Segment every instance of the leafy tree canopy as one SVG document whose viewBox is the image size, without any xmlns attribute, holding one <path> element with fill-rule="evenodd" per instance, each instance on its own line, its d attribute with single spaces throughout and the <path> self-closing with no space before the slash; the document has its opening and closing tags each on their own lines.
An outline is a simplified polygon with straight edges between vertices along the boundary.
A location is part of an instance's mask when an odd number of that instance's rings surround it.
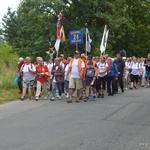
<svg viewBox="0 0 150 150">
<path fill-rule="evenodd" d="M 69 44 L 69 30 L 75 30 L 82 29 L 84 32 L 84 38 L 85 36 L 85 30 L 86 26 L 90 31 L 90 35 L 93 41 L 92 46 L 92 53 L 95 55 L 99 55 L 99 48 L 102 36 L 103 30 L 105 24 L 107 25 L 110 31 L 109 36 L 107 47 L 107 52 L 114 56 L 116 52 L 119 52 L 123 47 L 127 52 L 128 56 L 134 55 L 139 56 L 146 56 L 150 48 L 150 27 L 149 23 L 150 9 L 150 0 L 135 0 L 137 1 L 129 0 L 65 0 L 22 0 L 17 10 L 18 11 L 12 11 L 9 7 L 3 19 L 3 35 L 5 40 L 13 47 L 13 51 L 18 53 L 21 56 L 25 56 L 29 55 L 34 57 L 39 56 L 45 57 L 46 55 L 45 51 L 49 50 L 48 49 L 48 40 L 51 39 L 53 46 L 56 39 L 56 29 L 57 15 L 61 12 L 63 15 L 63 24 L 67 40 L 66 42 L 61 44 L 60 53 L 63 53 L 67 56 L 72 55 L 76 47 Z M 79 45 L 80 52 L 85 52 L 85 44 L 83 45 Z"/>
</svg>

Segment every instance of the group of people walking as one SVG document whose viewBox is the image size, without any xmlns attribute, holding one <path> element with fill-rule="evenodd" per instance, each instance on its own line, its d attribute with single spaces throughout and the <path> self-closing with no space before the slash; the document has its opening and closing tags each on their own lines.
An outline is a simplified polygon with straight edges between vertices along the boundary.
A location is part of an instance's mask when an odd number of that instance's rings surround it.
<svg viewBox="0 0 150 150">
<path fill-rule="evenodd" d="M 60 55 L 60 57 L 54 59 L 54 62 L 50 57 L 48 62 L 44 62 L 41 57 L 36 57 L 36 62 L 32 65 L 30 57 L 26 57 L 25 60 L 23 58 L 19 58 L 17 71 L 18 75 L 18 86 L 22 94 L 19 100 L 24 100 L 27 92 L 30 93 L 30 99 L 35 99 L 37 102 L 42 95 L 44 99 L 48 99 L 48 96 L 51 95 L 50 100 L 55 102 L 56 98 L 61 99 L 63 93 L 66 93 L 67 103 L 72 103 L 73 97 L 76 92 L 76 102 L 80 102 L 82 99 L 86 103 L 90 98 L 94 101 L 98 98 L 104 98 L 105 95 L 112 96 L 120 91 L 123 92 L 128 89 L 137 89 L 137 85 L 144 87 L 144 86 L 149 87 L 150 77 L 150 52 L 146 59 L 142 58 L 137 58 L 134 56 L 130 58 L 122 57 L 120 53 L 117 54 L 115 59 L 110 58 L 108 54 L 98 57 L 94 57 L 91 55 L 80 54 L 79 50 L 74 52 L 74 57 L 68 57 L 66 61 L 63 54 Z"/>
</svg>

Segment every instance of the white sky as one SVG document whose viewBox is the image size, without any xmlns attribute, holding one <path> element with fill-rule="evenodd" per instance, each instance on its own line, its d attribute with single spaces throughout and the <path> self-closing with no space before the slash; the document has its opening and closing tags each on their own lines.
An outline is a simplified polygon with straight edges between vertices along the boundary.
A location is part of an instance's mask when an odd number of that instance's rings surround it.
<svg viewBox="0 0 150 150">
<path fill-rule="evenodd" d="M 4 15 L 5 14 L 6 14 L 8 6 L 9 7 L 13 8 L 12 9 L 12 10 L 16 10 L 21 0 L 0 0 L 0 28 L 1 26 L 2 19 Z"/>
</svg>

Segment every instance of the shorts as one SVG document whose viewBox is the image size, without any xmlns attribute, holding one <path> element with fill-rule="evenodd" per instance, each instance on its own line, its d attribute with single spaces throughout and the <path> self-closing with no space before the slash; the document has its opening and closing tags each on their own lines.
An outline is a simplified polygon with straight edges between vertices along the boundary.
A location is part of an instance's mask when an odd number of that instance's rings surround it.
<svg viewBox="0 0 150 150">
<path fill-rule="evenodd" d="M 36 85 L 36 81 L 34 80 L 32 80 L 28 82 L 27 81 L 23 81 L 23 87 L 26 88 L 34 88 Z"/>
<path fill-rule="evenodd" d="M 146 77 L 150 77 L 150 70 L 146 70 Z"/>
<path fill-rule="evenodd" d="M 93 78 L 86 77 L 85 81 L 86 85 L 86 86 L 90 86 L 91 82 L 92 82 Z M 94 85 L 93 83 L 92 87 L 96 88 L 96 85 L 94 80 Z"/>
<path fill-rule="evenodd" d="M 72 89 L 77 88 L 75 89 L 79 90 L 83 88 L 82 84 L 82 80 L 78 78 L 74 78 L 70 77 L 69 82 L 69 90 L 71 88 Z"/>
<path fill-rule="evenodd" d="M 135 75 L 131 74 L 131 76 L 130 74 L 131 82 L 135 82 L 138 83 L 139 76 L 137 75 Z"/>
</svg>

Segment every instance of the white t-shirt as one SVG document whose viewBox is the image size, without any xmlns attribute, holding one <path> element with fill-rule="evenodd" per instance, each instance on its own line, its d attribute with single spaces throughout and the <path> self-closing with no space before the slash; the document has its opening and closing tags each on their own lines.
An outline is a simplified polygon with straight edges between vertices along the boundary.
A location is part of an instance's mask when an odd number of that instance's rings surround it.
<svg viewBox="0 0 150 150">
<path fill-rule="evenodd" d="M 54 75 L 53 82 L 57 82 L 55 77 Z M 57 65 L 55 68 L 56 72 L 58 68 L 58 67 Z"/>
<path fill-rule="evenodd" d="M 66 78 L 69 67 L 70 64 L 67 64 L 65 68 L 65 75 L 64 80 L 67 80 L 67 78 Z M 70 74 L 68 75 L 68 79 L 69 81 Z"/>
<path fill-rule="evenodd" d="M 52 79 L 52 74 L 51 74 L 53 66 L 53 63 L 49 64 L 51 63 L 48 63 L 47 66 L 50 73 L 50 79 Z"/>
<path fill-rule="evenodd" d="M 107 75 L 107 71 L 105 72 L 104 72 L 108 66 L 109 65 L 105 62 L 103 63 L 99 62 L 98 67 L 99 75 L 97 76 L 102 77 L 103 77 Z M 100 73 L 103 72 L 105 73 Z"/>
<path fill-rule="evenodd" d="M 137 63 L 132 62 L 130 66 L 132 76 L 133 75 L 139 75 L 139 64 Z"/>
<path fill-rule="evenodd" d="M 139 68 L 144 70 L 143 71 L 145 70 L 144 62 L 140 62 L 139 64 Z"/>
<path fill-rule="evenodd" d="M 61 66 L 62 66 L 63 70 L 65 66 L 63 62 L 61 60 L 60 65 Z"/>
<path fill-rule="evenodd" d="M 71 75 L 69 75 L 73 78 L 81 78 L 79 76 L 78 67 L 78 63 L 79 59 L 74 59 L 74 62 L 73 60 L 72 65 L 70 62 L 69 67 L 72 67 Z M 85 68 L 85 64 L 82 60 L 81 67 L 81 68 Z"/>
<path fill-rule="evenodd" d="M 129 74 L 130 64 L 130 62 L 125 62 L 125 64 L 126 72 L 124 73 Z"/>
<path fill-rule="evenodd" d="M 22 66 L 23 76 L 23 81 L 30 82 L 31 80 L 35 80 L 35 77 L 36 75 L 28 71 L 30 70 L 28 69 L 29 67 L 32 71 L 36 71 L 35 66 L 34 65 L 30 63 L 31 64 L 26 64 Z"/>
</svg>

